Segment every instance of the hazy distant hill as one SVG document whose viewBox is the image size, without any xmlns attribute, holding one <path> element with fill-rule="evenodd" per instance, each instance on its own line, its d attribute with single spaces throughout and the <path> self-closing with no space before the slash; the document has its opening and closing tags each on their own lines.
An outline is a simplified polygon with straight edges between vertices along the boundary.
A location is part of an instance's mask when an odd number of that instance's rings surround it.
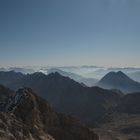
<svg viewBox="0 0 140 140">
<path fill-rule="evenodd" d="M 134 80 L 138 82 L 140 82 L 140 71 L 138 71 L 136 72 L 128 73 L 127 75 Z"/>
<path fill-rule="evenodd" d="M 62 71 L 62 70 L 56 68 L 52 68 L 46 71 L 49 73 L 52 73 L 57 72 L 64 76 L 68 77 L 80 83 L 84 83 L 85 85 L 91 87 L 89 86 L 93 86 L 96 82 L 97 83 L 98 80 L 94 78 L 86 78 L 74 73 Z"/>
<path fill-rule="evenodd" d="M 118 89 L 126 93 L 133 92 L 135 92 L 140 91 L 140 83 L 137 82 L 131 79 L 126 75 L 122 72 L 121 71 L 117 72 L 111 72 L 104 76 L 97 84 L 97 86 L 108 89 Z"/>
<path fill-rule="evenodd" d="M 0 68 L 0 71 L 6 71 L 6 69 L 4 68 Z"/>
<path fill-rule="evenodd" d="M 8 72 L 11 71 L 19 72 L 25 74 L 29 73 L 33 73 L 37 70 L 33 68 L 19 67 L 9 67 L 7 68 L 0 68 L 0 71 Z"/>
<path fill-rule="evenodd" d="M 95 78 L 100 79 L 105 75 L 108 73 L 113 71 L 114 72 L 122 71 L 124 73 L 129 75 L 127 76 L 131 76 L 128 74 L 131 74 L 132 72 L 132 74 L 136 72 L 136 74 L 139 70 L 140 72 L 140 68 L 132 68 L 134 67 L 130 68 L 132 67 L 121 68 L 117 67 L 119 68 L 115 67 L 117 68 L 113 67 L 115 68 L 107 68 L 101 67 L 103 68 L 99 68 L 95 70 L 90 71 L 90 69 L 87 73 L 83 74 L 87 77 L 91 77 L 90 78 L 94 77 Z M 136 81 L 138 80 L 136 80 L 134 79 Z M 131 78 L 133 79 L 132 77 Z"/>
<path fill-rule="evenodd" d="M 36 71 L 34 69 L 28 68 L 22 68 L 14 67 L 10 67 L 10 69 L 9 67 L 7 71 L 12 71 L 19 72 L 25 74 L 30 73 L 34 73 Z"/>
</svg>

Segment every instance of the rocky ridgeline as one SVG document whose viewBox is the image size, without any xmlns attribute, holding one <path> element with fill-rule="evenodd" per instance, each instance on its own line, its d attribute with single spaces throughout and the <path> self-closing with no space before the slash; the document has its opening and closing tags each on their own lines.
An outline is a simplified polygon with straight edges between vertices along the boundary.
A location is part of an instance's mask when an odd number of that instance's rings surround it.
<svg viewBox="0 0 140 140">
<path fill-rule="evenodd" d="M 89 129 L 82 125 L 78 121 L 71 117 L 68 117 L 63 114 L 54 111 L 50 106 L 46 100 L 34 94 L 32 90 L 27 88 L 22 88 L 24 89 L 19 89 L 14 96 L 8 97 L 5 101 L 0 104 L 1 113 L 0 114 L 0 139 L 5 140 L 37 140 L 99 140 L 98 136 L 93 132 Z M 0 93 L 1 95 L 1 90 Z"/>
<path fill-rule="evenodd" d="M 28 93 L 27 89 L 20 89 L 16 92 L 15 96 L 8 97 L 4 100 L 6 101 L 1 102 L 0 105 L 0 111 L 3 112 L 13 112 L 16 108 L 22 101 L 28 97 L 28 96 L 27 92 Z"/>
</svg>

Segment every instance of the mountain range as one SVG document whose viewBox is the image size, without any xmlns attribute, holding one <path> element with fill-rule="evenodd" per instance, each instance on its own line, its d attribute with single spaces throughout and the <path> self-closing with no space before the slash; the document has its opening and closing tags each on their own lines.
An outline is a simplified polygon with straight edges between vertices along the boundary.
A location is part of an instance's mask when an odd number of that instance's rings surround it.
<svg viewBox="0 0 140 140">
<path fill-rule="evenodd" d="M 87 123 L 88 124 L 94 124 L 94 121 L 106 112 L 106 110 L 112 107 L 113 106 L 115 106 L 120 98 L 121 94 L 115 91 L 111 90 L 107 90 L 96 87 L 86 87 L 71 79 L 63 76 L 58 73 L 52 73 L 48 75 L 46 75 L 42 73 L 36 73 L 32 74 L 29 74 L 25 75 L 20 79 L 15 82 L 13 82 L 10 84 L 8 84 L 8 87 L 15 90 L 19 88 L 20 87 L 29 87 L 31 88 L 42 97 L 47 99 L 53 107 L 59 111 L 75 117 L 80 118 L 80 120 Z"/>
<path fill-rule="evenodd" d="M 45 99 L 47 99 L 51 106 L 56 110 L 65 114 L 73 117 L 90 127 L 97 132 L 101 140 L 117 140 L 115 139 L 123 140 L 127 140 L 132 139 L 138 140 L 139 136 L 140 120 L 139 112 L 140 108 L 140 92 L 135 92 L 130 94 L 126 94 L 122 93 L 119 89 L 115 88 L 110 90 L 97 87 L 87 87 L 73 80 L 68 77 L 63 76 L 56 72 L 46 75 L 42 73 L 38 73 L 28 74 L 25 75 L 20 73 L 21 77 L 17 74 L 18 75 L 16 78 L 16 74 L 14 71 L 16 80 L 10 82 L 8 77 L 4 76 L 7 77 L 3 80 L 0 80 L 1 85 L 3 81 L 8 85 L 9 89 L 8 90 L 8 96 L 11 96 L 12 92 L 20 87 L 29 87 L 33 89 L 37 94 Z M 130 80 L 129 85 L 132 81 L 135 83 L 134 81 L 127 77 L 124 73 L 120 72 L 116 73 L 112 72 L 111 76 L 115 74 L 116 77 L 126 78 L 126 81 L 124 79 L 120 79 L 124 84 L 128 79 Z M 0 89 L 4 88 L 2 85 Z M 6 80 L 8 80 L 9 82 L 7 83 Z M 5 96 L 3 98 L 1 99 L 5 99 Z M 7 92 L 7 90 L 4 91 Z M 2 94 L 3 95 L 7 94 Z M 112 137 L 113 134 L 113 139 Z"/>
<path fill-rule="evenodd" d="M 82 76 L 71 72 L 67 72 L 57 68 L 52 68 L 47 70 L 48 74 L 57 72 L 62 75 L 70 78 L 80 83 L 86 84 L 85 85 L 90 87 L 94 85 L 96 83 L 97 83 L 98 80 L 94 78 L 86 78 Z"/>
<path fill-rule="evenodd" d="M 103 79 L 102 78 L 98 84 L 103 83 L 111 84 L 110 89 L 110 90 L 103 89 L 98 87 L 85 87 L 84 85 L 80 84 L 72 79 L 69 78 L 61 75 L 57 72 L 51 73 L 47 75 L 37 72 L 38 73 L 28 74 L 24 75 L 24 74 L 13 72 L 15 71 L 12 71 L 8 72 L 0 72 L 0 84 L 2 84 L 14 90 L 16 90 L 20 87 L 30 87 L 42 97 L 47 99 L 53 107 L 59 111 L 75 117 L 80 118 L 81 121 L 85 122 L 90 125 L 95 123 L 96 119 L 105 114 L 108 109 L 113 107 L 117 105 L 120 99 L 123 94 L 120 90 L 125 91 L 125 92 L 131 89 L 131 92 L 138 88 L 140 84 L 132 80 L 123 73 L 119 72 L 115 73 L 115 72 L 108 73 Z M 104 86 L 98 85 L 102 87 Z M 115 89 L 117 90 L 112 90 Z"/>
</svg>

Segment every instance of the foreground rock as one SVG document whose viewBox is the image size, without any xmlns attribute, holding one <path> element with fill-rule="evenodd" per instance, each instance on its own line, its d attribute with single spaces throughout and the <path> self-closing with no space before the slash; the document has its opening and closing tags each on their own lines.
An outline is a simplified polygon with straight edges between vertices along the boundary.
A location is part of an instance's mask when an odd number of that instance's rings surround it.
<svg viewBox="0 0 140 140">
<path fill-rule="evenodd" d="M 66 117 L 66 116 L 60 113 L 55 112 L 50 106 L 47 102 L 47 101 L 34 94 L 31 89 L 22 89 L 18 90 L 17 94 L 8 98 L 5 102 L 1 103 L 0 109 L 4 111 L 0 113 L 0 139 L 5 140 L 55 140 L 98 140 L 98 136 L 92 132 L 87 128 L 83 126 L 76 120 L 70 117 Z M 0 94 L 2 94 L 2 91 L 0 91 Z"/>
</svg>

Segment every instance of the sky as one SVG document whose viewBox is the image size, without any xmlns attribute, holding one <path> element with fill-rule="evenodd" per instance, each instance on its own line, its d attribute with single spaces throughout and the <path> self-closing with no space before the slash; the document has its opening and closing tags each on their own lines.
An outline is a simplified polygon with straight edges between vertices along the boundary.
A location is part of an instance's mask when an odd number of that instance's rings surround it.
<svg viewBox="0 0 140 140">
<path fill-rule="evenodd" d="M 70 66 L 89 65 L 93 65 L 115 67 L 140 67 L 140 0 L 0 0 L 0 67 L 13 66 Z"/>
</svg>

